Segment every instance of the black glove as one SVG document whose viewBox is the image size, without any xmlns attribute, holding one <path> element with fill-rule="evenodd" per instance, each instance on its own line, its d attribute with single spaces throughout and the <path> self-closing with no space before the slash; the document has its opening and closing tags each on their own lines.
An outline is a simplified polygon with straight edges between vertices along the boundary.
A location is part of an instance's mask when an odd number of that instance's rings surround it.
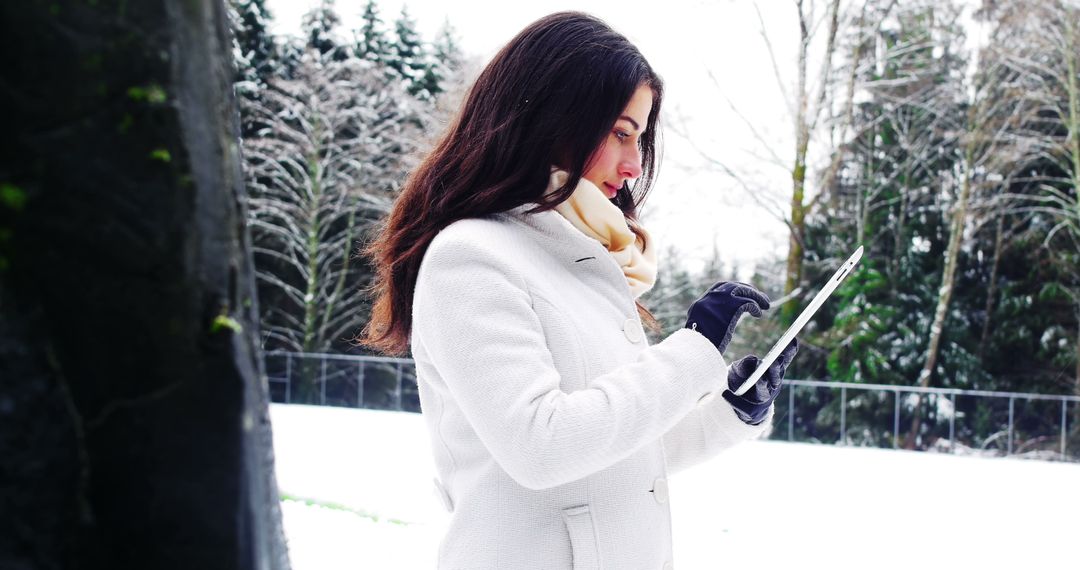
<svg viewBox="0 0 1080 570">
<path fill-rule="evenodd" d="M 769 309 L 770 303 L 768 296 L 749 285 L 737 282 L 719 282 L 692 304 L 687 313 L 688 318 L 685 327 L 693 329 L 705 336 L 723 353 L 730 342 L 736 325 L 742 314 L 748 312 L 755 317 L 760 317 L 763 310 Z"/>
<path fill-rule="evenodd" d="M 781 390 L 782 382 L 786 369 L 798 351 L 798 341 L 794 338 L 756 383 L 741 396 L 733 394 L 753 373 L 758 367 L 760 359 L 752 354 L 734 362 L 728 369 L 728 390 L 724 390 L 722 395 L 732 406 L 739 417 L 747 424 L 758 425 L 764 420 L 771 405 Z"/>
</svg>

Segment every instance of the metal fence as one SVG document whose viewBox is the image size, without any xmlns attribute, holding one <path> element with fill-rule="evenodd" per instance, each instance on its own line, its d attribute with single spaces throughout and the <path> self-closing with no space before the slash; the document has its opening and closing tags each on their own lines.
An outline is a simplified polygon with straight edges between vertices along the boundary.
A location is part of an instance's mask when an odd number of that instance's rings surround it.
<svg viewBox="0 0 1080 570">
<path fill-rule="evenodd" d="M 295 403 L 419 412 L 420 408 L 413 360 L 405 358 L 288 352 L 267 352 L 265 356 L 265 365 L 272 402 Z"/>
<path fill-rule="evenodd" d="M 903 446 L 943 452 L 990 456 L 1018 456 L 1041 459 L 1080 461 L 1080 396 L 866 384 L 855 384 L 807 380 L 785 380 L 785 393 L 778 397 L 774 433 L 786 429 L 786 439 L 850 445 L 899 448 Z M 914 442 L 906 442 L 917 409 L 922 424 Z"/>
<path fill-rule="evenodd" d="M 1080 396 L 1057 395 L 832 382 L 786 379 L 784 391 L 777 400 L 772 438 L 854 446 L 908 448 L 948 453 L 988 456 L 1013 456 L 1051 460 L 1080 461 Z M 404 358 L 284 352 L 270 352 L 265 355 L 271 398 L 273 402 L 323 405 L 420 412 L 414 361 Z M 907 435 L 917 416 L 921 427 L 913 439 Z"/>
</svg>

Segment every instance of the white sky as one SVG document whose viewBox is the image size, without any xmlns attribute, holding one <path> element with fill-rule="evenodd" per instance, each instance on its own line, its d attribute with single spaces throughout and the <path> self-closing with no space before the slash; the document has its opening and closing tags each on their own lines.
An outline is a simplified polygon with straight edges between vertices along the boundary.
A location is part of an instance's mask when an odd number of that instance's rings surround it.
<svg viewBox="0 0 1080 570">
<path fill-rule="evenodd" d="M 789 208 L 791 185 L 789 169 L 794 157 L 794 129 L 765 44 L 753 1 L 668 0 L 663 2 L 632 0 L 540 1 L 498 4 L 479 1 L 412 0 L 405 3 L 421 34 L 430 41 L 446 19 L 455 29 L 465 51 L 485 62 L 523 27 L 545 14 L 566 9 L 582 10 L 602 18 L 634 42 L 665 80 L 665 151 L 660 176 L 643 211 L 643 221 L 663 249 L 674 244 L 694 270 L 711 255 L 714 239 L 725 262 L 738 264 L 742 278 L 761 258 L 787 256 L 787 229 L 775 213 Z M 760 8 L 788 93 L 794 90 L 798 32 L 794 2 L 759 0 Z M 318 0 L 269 0 L 278 33 L 297 34 L 301 17 Z M 752 181 L 763 207 L 756 204 L 738 184 L 706 165 L 700 153 L 671 127 L 687 132 L 699 147 Z M 336 2 L 345 30 L 356 29 L 365 1 L 345 2 Z M 380 16 L 388 25 L 396 19 L 403 3 L 398 0 L 378 0 Z M 746 125 L 748 121 L 769 144 L 764 145 L 756 140 Z M 709 78 L 709 71 L 720 81 L 719 86 Z M 728 99 L 745 119 L 732 111 Z"/>
</svg>

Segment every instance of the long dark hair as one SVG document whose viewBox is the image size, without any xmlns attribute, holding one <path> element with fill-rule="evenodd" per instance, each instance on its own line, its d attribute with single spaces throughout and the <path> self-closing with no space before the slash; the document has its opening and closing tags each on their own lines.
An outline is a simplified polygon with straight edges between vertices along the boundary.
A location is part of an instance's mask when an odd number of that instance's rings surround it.
<svg viewBox="0 0 1080 570">
<path fill-rule="evenodd" d="M 644 248 L 644 236 L 637 226 L 637 210 L 648 194 L 658 168 L 656 151 L 658 119 L 663 93 L 662 81 L 634 45 L 599 19 L 579 12 L 560 12 L 541 18 L 524 29 L 499 52 L 476 79 L 455 119 L 432 151 L 408 178 L 379 235 L 363 252 L 375 262 L 376 278 L 371 290 L 375 295 L 371 318 L 359 342 L 387 354 L 404 354 L 408 351 L 413 292 L 422 258 L 436 233 L 457 220 L 490 215 L 528 203 L 538 203 L 530 212 L 548 211 L 571 195 L 593 158 L 639 86 L 648 85 L 654 94 L 646 128 L 639 140 L 643 172 L 632 189 L 625 183 L 614 199 Z M 544 196 L 553 164 L 570 173 L 565 186 Z M 639 302 L 638 309 L 645 323 L 656 331 L 656 320 Z"/>
</svg>

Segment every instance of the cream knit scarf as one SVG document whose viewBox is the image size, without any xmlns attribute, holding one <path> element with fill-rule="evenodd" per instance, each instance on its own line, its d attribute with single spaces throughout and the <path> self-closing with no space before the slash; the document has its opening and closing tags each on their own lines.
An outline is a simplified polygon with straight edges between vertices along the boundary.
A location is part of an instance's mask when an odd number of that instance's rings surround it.
<svg viewBox="0 0 1080 570">
<path fill-rule="evenodd" d="M 596 185 L 582 178 L 570 197 L 556 206 L 555 210 L 585 235 L 599 241 L 609 252 L 622 269 L 635 300 L 649 290 L 655 282 L 657 271 L 656 244 L 650 239 L 644 250 L 638 238 L 630 229 L 622 211 L 610 201 Z M 568 175 L 565 171 L 553 170 L 547 191 L 551 192 L 565 184 Z M 647 236 L 643 227 L 636 226 Z"/>
</svg>

